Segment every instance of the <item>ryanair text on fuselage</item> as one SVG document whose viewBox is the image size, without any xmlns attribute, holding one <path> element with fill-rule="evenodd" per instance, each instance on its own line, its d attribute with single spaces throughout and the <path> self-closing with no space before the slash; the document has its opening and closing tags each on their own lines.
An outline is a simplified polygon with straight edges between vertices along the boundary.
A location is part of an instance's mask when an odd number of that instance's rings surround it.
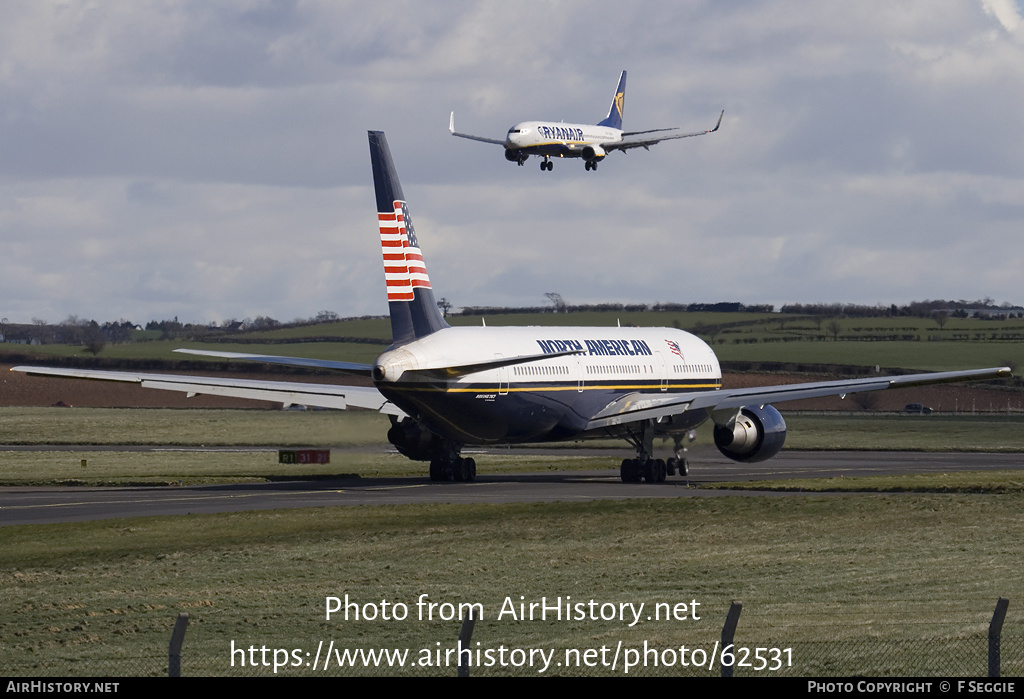
<svg viewBox="0 0 1024 699">
<path fill-rule="evenodd" d="M 584 141 L 584 136 L 582 128 L 560 127 L 538 126 L 538 131 L 543 137 L 558 140 Z"/>
</svg>

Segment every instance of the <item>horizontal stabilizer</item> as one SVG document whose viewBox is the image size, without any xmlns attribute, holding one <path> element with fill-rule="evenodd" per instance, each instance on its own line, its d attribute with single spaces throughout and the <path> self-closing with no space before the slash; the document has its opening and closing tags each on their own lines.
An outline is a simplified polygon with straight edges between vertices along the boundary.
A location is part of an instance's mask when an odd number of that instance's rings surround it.
<svg viewBox="0 0 1024 699">
<path fill-rule="evenodd" d="M 623 137 L 633 136 L 645 134 L 663 132 L 674 131 L 678 131 L 680 127 L 669 127 L 667 128 L 652 129 L 648 130 L 631 132 L 624 132 L 620 135 Z"/>
<path fill-rule="evenodd" d="M 620 150 L 624 151 L 639 147 L 647 148 L 662 141 L 686 138 L 704 135 L 716 132 L 720 127 L 724 114 L 724 109 L 720 115 L 715 127 L 711 129 L 690 133 L 670 133 L 655 136 L 647 135 L 663 132 L 675 131 L 679 129 L 658 129 L 643 131 L 622 133 L 623 139 L 619 141 L 602 144 L 606 151 Z"/>
</svg>

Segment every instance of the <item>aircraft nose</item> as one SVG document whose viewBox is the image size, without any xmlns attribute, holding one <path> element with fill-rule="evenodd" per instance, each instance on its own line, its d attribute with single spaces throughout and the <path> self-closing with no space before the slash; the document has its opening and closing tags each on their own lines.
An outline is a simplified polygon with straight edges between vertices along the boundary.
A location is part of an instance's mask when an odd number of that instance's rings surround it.
<svg viewBox="0 0 1024 699">
<path fill-rule="evenodd" d="M 509 147 L 521 147 L 523 144 L 526 130 L 514 125 L 508 132 L 506 140 L 506 145 Z"/>
</svg>

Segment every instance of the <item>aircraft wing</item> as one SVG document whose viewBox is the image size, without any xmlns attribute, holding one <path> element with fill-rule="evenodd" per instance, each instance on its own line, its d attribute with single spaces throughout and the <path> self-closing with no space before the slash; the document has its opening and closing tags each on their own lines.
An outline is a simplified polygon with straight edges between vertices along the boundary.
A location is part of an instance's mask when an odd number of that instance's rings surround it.
<svg viewBox="0 0 1024 699">
<path fill-rule="evenodd" d="M 35 375 L 137 383 L 146 388 L 184 392 L 190 397 L 197 394 L 225 396 L 279 402 L 285 405 L 302 405 L 337 409 L 358 408 L 373 410 L 390 415 L 405 416 L 404 412 L 390 402 L 373 387 L 345 386 L 341 385 L 260 380 L 111 371 L 70 369 L 27 366 L 16 366 L 10 370 Z"/>
<path fill-rule="evenodd" d="M 454 121 L 454 112 L 451 112 L 449 130 L 451 135 L 472 140 L 499 145 L 505 146 L 505 141 L 497 139 L 489 138 L 455 132 Z"/>
<path fill-rule="evenodd" d="M 365 364 L 327 360 L 246 353 L 188 349 L 177 349 L 173 352 L 186 354 L 271 363 L 293 366 L 333 369 L 366 376 L 371 376 L 372 366 Z"/>
<path fill-rule="evenodd" d="M 696 409 L 704 409 L 709 412 L 735 410 L 749 406 L 836 395 L 844 396 L 850 393 L 962 381 L 1007 378 L 1012 374 L 1008 367 L 986 369 L 930 373 L 745 388 L 670 394 L 633 393 L 622 397 L 607 406 L 590 420 L 587 426 L 588 430 L 650 419 L 658 419 Z"/>
<path fill-rule="evenodd" d="M 677 131 L 677 129 L 658 129 L 636 132 L 623 132 L 621 141 L 606 143 L 601 146 L 608 152 L 615 150 L 626 151 L 633 148 L 642 147 L 646 149 L 664 140 L 670 140 L 698 136 L 715 132 L 719 129 L 724 113 L 723 109 L 714 128 L 707 130 L 690 133 L 667 133 Z"/>
</svg>

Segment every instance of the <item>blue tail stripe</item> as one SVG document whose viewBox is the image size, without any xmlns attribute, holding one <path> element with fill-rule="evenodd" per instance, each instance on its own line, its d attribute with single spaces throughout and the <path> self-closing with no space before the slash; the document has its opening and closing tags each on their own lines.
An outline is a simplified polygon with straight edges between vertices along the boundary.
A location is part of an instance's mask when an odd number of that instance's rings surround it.
<svg viewBox="0 0 1024 699">
<path fill-rule="evenodd" d="M 378 213 L 392 210 L 393 202 L 397 200 L 404 201 L 405 200 L 384 132 L 380 131 L 368 131 L 377 208 Z"/>
</svg>

